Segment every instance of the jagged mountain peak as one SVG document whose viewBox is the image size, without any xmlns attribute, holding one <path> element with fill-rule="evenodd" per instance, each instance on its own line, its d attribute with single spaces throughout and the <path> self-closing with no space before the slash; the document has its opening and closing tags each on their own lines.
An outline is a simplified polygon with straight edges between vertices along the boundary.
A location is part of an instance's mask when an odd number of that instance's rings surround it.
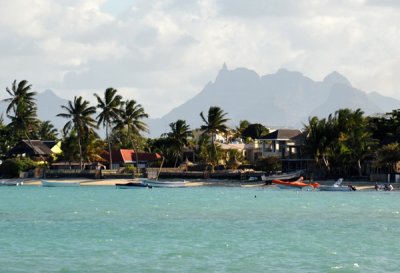
<svg viewBox="0 0 400 273">
<path fill-rule="evenodd" d="M 323 81 L 324 83 L 329 85 L 332 86 L 336 84 L 342 84 L 347 86 L 351 86 L 351 84 L 349 80 L 345 77 L 336 71 L 333 71 L 324 78 Z"/>
</svg>

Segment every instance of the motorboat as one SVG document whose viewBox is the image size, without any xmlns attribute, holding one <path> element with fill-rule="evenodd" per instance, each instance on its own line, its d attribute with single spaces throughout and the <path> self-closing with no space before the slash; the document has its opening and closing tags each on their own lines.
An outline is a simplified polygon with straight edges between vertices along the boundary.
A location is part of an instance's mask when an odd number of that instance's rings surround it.
<svg viewBox="0 0 400 273">
<path fill-rule="evenodd" d="M 269 175 L 264 175 L 264 173 L 261 177 L 261 180 L 267 184 L 271 184 L 273 180 L 289 181 L 292 180 L 300 178 L 303 172 L 304 171 L 301 170 L 293 172 L 279 174 Z"/>
<path fill-rule="evenodd" d="M 119 183 L 115 184 L 117 188 L 122 189 L 133 189 L 148 188 L 152 188 L 152 186 L 148 184 L 141 181 L 142 182 L 135 182 L 123 183 Z"/>
<path fill-rule="evenodd" d="M 316 182 L 310 183 L 306 183 L 304 182 L 304 178 L 301 176 L 300 178 L 294 181 L 285 181 L 277 179 L 273 180 L 272 179 L 272 184 L 274 184 L 283 189 L 304 189 L 302 188 L 313 189 L 317 188 L 321 185 L 320 184 Z"/>
<path fill-rule="evenodd" d="M 153 187 L 162 188 L 160 187 L 166 188 L 179 187 L 185 187 L 186 185 L 186 181 L 163 181 L 147 179 L 142 182 L 145 183 Z"/>
<path fill-rule="evenodd" d="M 80 183 L 79 182 L 63 181 L 55 181 L 41 180 L 41 183 L 43 187 L 79 187 L 80 185 Z"/>
<path fill-rule="evenodd" d="M 317 188 L 321 191 L 355 191 L 356 189 L 355 187 L 350 185 L 346 186 L 341 185 L 343 181 L 343 178 L 339 178 L 333 185 L 321 185 Z"/>
</svg>

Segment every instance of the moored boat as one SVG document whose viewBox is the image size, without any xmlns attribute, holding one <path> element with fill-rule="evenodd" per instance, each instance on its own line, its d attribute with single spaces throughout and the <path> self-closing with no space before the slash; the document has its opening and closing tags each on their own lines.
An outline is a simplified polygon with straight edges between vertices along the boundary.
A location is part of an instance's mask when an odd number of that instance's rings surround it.
<svg viewBox="0 0 400 273">
<path fill-rule="evenodd" d="M 305 183 L 303 177 L 300 177 L 300 178 L 294 181 L 283 181 L 278 179 L 272 180 L 272 184 L 274 184 L 283 189 L 298 189 L 309 188 L 314 189 L 319 187 L 320 185 L 320 184 L 316 182 L 310 183 Z"/>
<path fill-rule="evenodd" d="M 4 181 L 0 181 L 0 186 L 19 186 L 23 185 L 23 181 L 6 181 L 2 180 Z"/>
<path fill-rule="evenodd" d="M 76 187 L 80 186 L 80 184 L 79 182 L 61 181 L 55 181 L 41 180 L 41 183 L 43 187 Z"/>
<path fill-rule="evenodd" d="M 301 169 L 300 171 L 298 171 L 286 173 L 271 175 L 263 175 L 261 176 L 261 180 L 268 184 L 272 183 L 273 180 L 278 180 L 285 181 L 294 180 L 300 178 L 303 172 Z"/>
<path fill-rule="evenodd" d="M 119 183 L 115 184 L 117 188 L 122 189 L 133 189 L 148 188 L 152 188 L 152 186 L 146 183 L 142 182 L 130 182 L 128 183 L 123 183 L 125 184 Z"/>
<path fill-rule="evenodd" d="M 169 188 L 174 187 L 185 187 L 186 185 L 186 181 L 163 181 L 146 179 L 142 182 L 145 183 L 153 187 L 165 187 Z"/>
</svg>

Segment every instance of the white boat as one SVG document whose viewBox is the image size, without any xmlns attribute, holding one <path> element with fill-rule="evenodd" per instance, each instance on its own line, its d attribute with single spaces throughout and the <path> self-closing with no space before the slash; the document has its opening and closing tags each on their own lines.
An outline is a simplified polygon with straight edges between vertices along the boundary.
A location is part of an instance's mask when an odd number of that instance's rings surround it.
<svg viewBox="0 0 400 273">
<path fill-rule="evenodd" d="M 169 187 L 167 188 L 174 187 L 185 187 L 186 185 L 186 181 L 164 181 L 145 179 L 147 180 L 143 180 L 143 183 L 150 185 L 148 186 L 157 187 Z"/>
<path fill-rule="evenodd" d="M 273 179 L 274 180 L 280 180 L 284 181 L 296 179 L 300 177 L 302 175 L 303 171 L 301 170 L 293 172 L 279 174 L 271 175 L 262 175 L 261 178 L 262 181 L 267 183 L 271 183 Z"/>
<path fill-rule="evenodd" d="M 351 186 L 352 185 L 344 186 L 340 184 L 343 182 L 343 178 L 339 178 L 333 185 L 321 185 L 317 188 L 321 191 L 352 191 L 356 190 L 355 187 Z"/>
<path fill-rule="evenodd" d="M 79 182 L 61 181 L 55 181 L 41 180 L 41 183 L 43 187 L 76 187 L 80 186 L 80 184 Z"/>
<path fill-rule="evenodd" d="M 2 180 L 1 182 L 0 180 L 0 186 L 19 186 L 23 185 L 23 181 L 6 181 Z"/>
</svg>

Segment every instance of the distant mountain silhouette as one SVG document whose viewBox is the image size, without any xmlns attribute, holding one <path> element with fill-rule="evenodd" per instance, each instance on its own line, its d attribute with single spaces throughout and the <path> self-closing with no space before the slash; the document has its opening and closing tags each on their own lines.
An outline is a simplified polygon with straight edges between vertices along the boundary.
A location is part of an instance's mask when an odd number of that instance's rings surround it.
<svg viewBox="0 0 400 273">
<path fill-rule="evenodd" d="M 61 105 L 66 105 L 68 102 L 68 100 L 58 97 L 54 92 L 50 90 L 45 91 L 37 94 L 36 99 L 38 110 L 37 114 L 39 119 L 43 121 L 50 120 L 55 127 L 59 130 L 63 128 L 63 127 L 67 121 L 66 119 L 55 116 L 62 112 Z M 6 109 L 8 104 L 2 101 L 0 103 L 0 115 L 2 114 L 4 119 L 7 124 L 10 121 L 6 117 Z"/>
<path fill-rule="evenodd" d="M 202 123 L 199 112 L 207 113 L 210 106 L 220 106 L 228 115 L 230 126 L 238 126 L 240 120 L 247 120 L 253 123 L 260 123 L 268 127 L 285 127 L 301 129 L 311 115 L 323 118 L 341 108 L 362 109 L 367 115 L 371 114 L 389 112 L 395 109 L 400 109 L 400 101 L 374 92 L 368 94 L 353 87 L 348 79 L 337 72 L 333 72 L 325 77 L 322 81 L 314 81 L 298 72 L 281 69 L 274 74 L 259 76 L 255 71 L 244 68 L 237 68 L 230 71 L 224 63 L 214 82 L 209 82 L 202 91 L 186 102 L 172 110 L 161 118 L 147 120 L 150 130 L 150 137 L 157 137 L 166 132 L 170 131 L 168 124 L 179 119 L 185 119 L 192 129 L 200 127 Z M 69 101 L 59 97 L 49 89 L 37 95 L 38 115 L 41 120 L 51 120 L 57 129 L 61 129 L 67 120 L 55 116 L 62 111 L 61 105 L 66 105 Z M 7 121 L 5 113 L 6 103 L 0 101 L 0 112 Z"/>
<path fill-rule="evenodd" d="M 323 81 L 314 81 L 298 72 L 294 72 L 282 69 L 274 74 L 260 76 L 254 71 L 244 68 L 239 68 L 231 70 L 224 64 L 217 76 L 215 82 L 208 83 L 201 92 L 188 101 L 172 110 L 160 119 L 150 119 L 148 123 L 151 130 L 151 136 L 156 136 L 169 131 L 168 124 L 179 119 L 185 119 L 192 129 L 199 127 L 202 123 L 199 115 L 202 111 L 206 114 L 210 106 L 218 106 L 228 113 L 231 126 L 237 126 L 240 120 L 246 119 L 254 123 L 261 123 L 268 127 L 290 127 L 302 129 L 310 116 L 326 117 L 337 110 L 343 108 L 357 109 L 361 108 L 367 115 L 382 112 L 386 112 L 400 108 L 400 101 L 393 98 L 382 96 L 375 92 L 369 94 L 353 87 L 348 79 L 337 72 L 333 72 L 325 77 Z"/>
</svg>

